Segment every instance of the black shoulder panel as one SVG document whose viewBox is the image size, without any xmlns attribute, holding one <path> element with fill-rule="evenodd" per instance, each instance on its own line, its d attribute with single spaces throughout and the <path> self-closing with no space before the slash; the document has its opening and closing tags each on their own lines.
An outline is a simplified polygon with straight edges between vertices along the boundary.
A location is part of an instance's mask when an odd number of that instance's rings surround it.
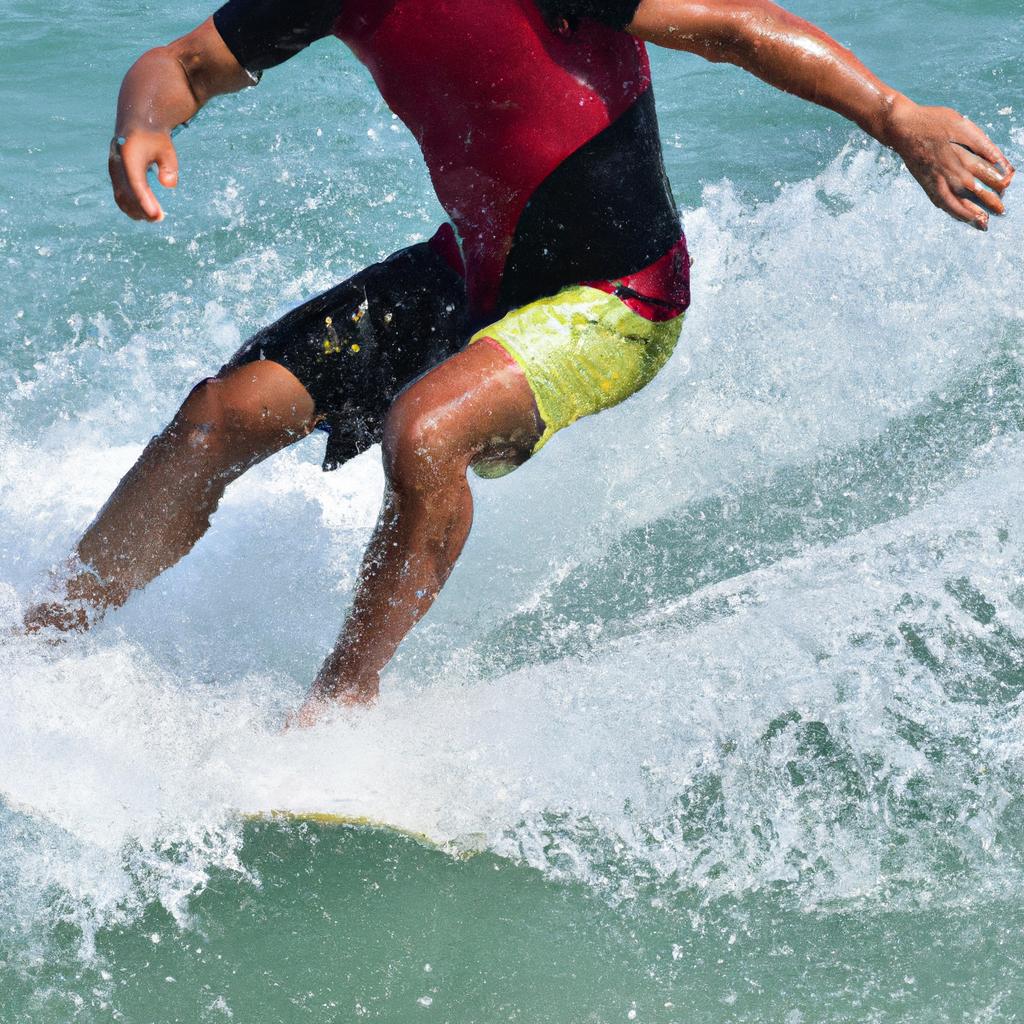
<svg viewBox="0 0 1024 1024">
<path fill-rule="evenodd" d="M 263 71 L 284 62 L 314 42 L 329 35 L 340 12 L 341 0 L 229 0 L 213 16 L 214 24 L 226 44 L 243 68 L 258 78 Z"/>
<path fill-rule="evenodd" d="M 621 117 L 570 156 L 544 180 L 528 202 L 520 218 L 505 267 L 500 302 L 503 311 L 555 293 L 564 286 L 590 281 L 613 280 L 644 269 L 667 252 L 680 238 L 682 230 L 663 161 L 652 90 L 648 89 Z"/>
<path fill-rule="evenodd" d="M 623 29 L 632 22 L 641 0 L 537 0 L 537 4 L 546 17 L 550 20 L 564 19 L 570 22 L 580 18 L 588 18 L 599 21 L 619 29 Z"/>
</svg>

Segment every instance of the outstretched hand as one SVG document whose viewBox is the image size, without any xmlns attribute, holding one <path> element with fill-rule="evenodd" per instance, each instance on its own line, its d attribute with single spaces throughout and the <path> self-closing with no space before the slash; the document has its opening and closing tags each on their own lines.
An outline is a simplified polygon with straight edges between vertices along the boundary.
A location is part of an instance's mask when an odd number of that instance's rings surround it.
<svg viewBox="0 0 1024 1024">
<path fill-rule="evenodd" d="M 175 188 L 178 181 L 178 163 L 175 149 L 169 134 L 155 131 L 134 131 L 122 140 L 115 138 L 111 142 L 108 165 L 115 200 L 119 208 L 132 219 L 156 222 L 164 220 L 164 212 L 147 179 L 148 169 L 155 165 L 158 169 L 158 181 L 166 188 Z"/>
<path fill-rule="evenodd" d="M 883 141 L 896 151 L 934 204 L 956 219 L 971 224 L 981 230 L 988 230 L 990 212 L 1001 216 L 1005 211 L 1002 196 L 1014 177 L 1015 170 L 1002 152 L 981 129 L 966 117 L 949 108 L 920 106 L 902 96 L 893 109 Z"/>
</svg>

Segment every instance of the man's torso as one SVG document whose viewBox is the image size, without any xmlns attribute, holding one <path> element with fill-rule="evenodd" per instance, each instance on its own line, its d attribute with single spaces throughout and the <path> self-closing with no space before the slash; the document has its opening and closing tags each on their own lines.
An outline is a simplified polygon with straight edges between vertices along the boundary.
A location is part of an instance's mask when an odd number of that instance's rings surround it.
<svg viewBox="0 0 1024 1024">
<path fill-rule="evenodd" d="M 286 58 L 313 39 L 329 33 L 340 37 L 368 68 L 385 101 L 418 139 L 436 191 L 460 237 L 471 308 L 481 315 L 512 308 L 574 282 L 625 276 L 655 261 L 679 239 L 678 218 L 664 172 L 650 83 L 650 69 L 643 44 L 616 26 L 630 0 L 543 0 L 544 14 L 535 0 L 268 0 L 233 0 L 216 15 L 218 27 L 244 67 L 257 72 Z M 605 19 L 573 16 L 582 9 Z"/>
</svg>

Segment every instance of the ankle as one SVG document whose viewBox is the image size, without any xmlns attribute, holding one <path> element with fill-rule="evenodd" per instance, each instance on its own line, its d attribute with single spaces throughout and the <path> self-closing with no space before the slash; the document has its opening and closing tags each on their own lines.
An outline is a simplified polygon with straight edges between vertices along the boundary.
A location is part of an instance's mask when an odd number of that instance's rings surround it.
<svg viewBox="0 0 1024 1024">
<path fill-rule="evenodd" d="M 327 664 L 321 670 L 313 686 L 311 699 L 324 703 L 338 703 L 348 705 L 368 704 L 374 701 L 379 693 L 379 673 L 375 671 L 367 672 L 344 671 Z"/>
<path fill-rule="evenodd" d="M 48 585 L 30 606 L 23 616 L 23 626 L 28 633 L 35 633 L 46 628 L 65 632 L 85 632 L 98 623 L 108 608 L 124 604 L 129 590 L 120 584 L 104 580 L 94 568 L 75 556 L 58 569 L 51 571 Z"/>
<path fill-rule="evenodd" d="M 69 603 L 79 604 L 95 610 L 97 617 L 110 607 L 120 607 L 127 601 L 131 588 L 121 582 L 103 579 L 92 567 L 85 567 L 83 571 L 66 579 L 64 583 L 65 600 Z"/>
</svg>

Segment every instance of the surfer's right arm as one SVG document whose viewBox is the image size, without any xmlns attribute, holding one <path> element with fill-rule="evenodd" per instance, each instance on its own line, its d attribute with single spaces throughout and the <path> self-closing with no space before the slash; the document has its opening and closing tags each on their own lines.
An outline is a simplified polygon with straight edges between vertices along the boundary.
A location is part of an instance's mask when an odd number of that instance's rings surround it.
<svg viewBox="0 0 1024 1024">
<path fill-rule="evenodd" d="M 158 179 L 163 186 L 173 188 L 177 185 L 178 170 L 177 158 L 171 135 L 173 129 L 189 120 L 213 97 L 239 90 L 255 83 L 254 77 L 242 67 L 225 43 L 211 18 L 186 35 L 170 44 L 149 50 L 134 64 L 125 77 L 119 94 L 115 135 L 111 143 L 108 166 L 116 203 L 123 212 L 133 219 L 153 222 L 163 220 L 163 211 L 147 180 L 147 172 L 154 164 L 158 169 Z"/>
</svg>

